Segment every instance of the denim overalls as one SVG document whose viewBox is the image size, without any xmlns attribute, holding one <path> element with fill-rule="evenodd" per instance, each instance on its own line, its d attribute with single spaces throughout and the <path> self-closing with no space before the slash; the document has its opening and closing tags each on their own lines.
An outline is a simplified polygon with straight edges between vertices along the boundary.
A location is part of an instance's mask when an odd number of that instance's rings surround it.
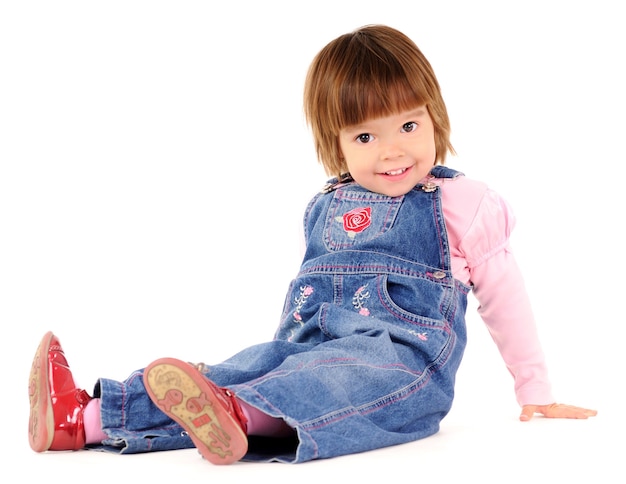
<svg viewBox="0 0 626 484">
<path fill-rule="evenodd" d="M 290 444 L 270 439 L 250 439 L 250 449 L 244 460 L 298 462 L 355 453 L 416 440 L 436 433 L 453 400 L 455 376 L 466 344 L 465 313 L 469 287 L 452 278 L 448 241 L 441 205 L 440 189 L 433 183 L 420 184 L 404 196 L 393 198 L 368 191 L 351 181 L 332 184 L 310 202 L 305 215 L 306 254 L 298 275 L 289 287 L 280 324 L 273 341 L 249 347 L 221 364 L 208 367 L 207 375 L 218 385 L 231 388 L 239 398 L 273 416 L 280 417 L 297 430 L 297 441 Z M 101 399 L 103 426 L 112 439 L 105 442 L 109 449 L 127 453 L 192 447 L 191 440 L 149 401 L 138 371 L 122 383 L 101 379 L 95 389 Z M 447 167 L 437 166 L 430 172 L 433 177 L 448 178 L 460 175 Z"/>
</svg>

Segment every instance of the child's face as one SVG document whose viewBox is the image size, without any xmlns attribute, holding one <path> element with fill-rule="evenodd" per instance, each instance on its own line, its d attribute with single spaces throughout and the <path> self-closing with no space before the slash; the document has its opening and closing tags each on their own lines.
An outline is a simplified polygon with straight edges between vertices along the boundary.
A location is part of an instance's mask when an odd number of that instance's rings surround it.
<svg viewBox="0 0 626 484">
<path fill-rule="evenodd" d="M 433 123 L 425 106 L 386 117 L 368 120 L 361 124 L 344 128 L 339 132 L 339 145 L 350 173 L 358 184 L 372 191 L 393 197 L 403 195 L 409 191 L 427 175 L 435 163 L 436 153 Z"/>
</svg>

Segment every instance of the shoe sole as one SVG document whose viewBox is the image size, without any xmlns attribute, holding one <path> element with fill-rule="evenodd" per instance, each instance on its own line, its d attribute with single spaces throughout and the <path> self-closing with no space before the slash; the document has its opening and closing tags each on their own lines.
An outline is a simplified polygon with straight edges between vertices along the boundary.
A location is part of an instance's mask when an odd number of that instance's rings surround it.
<svg viewBox="0 0 626 484">
<path fill-rule="evenodd" d="M 29 428 L 29 443 L 32 449 L 36 452 L 43 452 L 47 450 L 51 447 L 54 435 L 54 418 L 50 393 L 48 367 L 48 353 L 53 336 L 53 332 L 48 332 L 43 337 L 35 354 L 32 364 L 29 379 L 29 397 L 30 405 Z"/>
<path fill-rule="evenodd" d="M 225 409 L 216 393 L 217 389 L 195 368 L 188 363 L 172 358 L 163 358 L 151 363 L 144 371 L 144 383 L 149 396 L 158 408 L 184 428 L 200 453 L 205 459 L 214 464 L 230 464 L 240 460 L 246 454 L 248 446 L 247 437 L 237 420 Z"/>
</svg>

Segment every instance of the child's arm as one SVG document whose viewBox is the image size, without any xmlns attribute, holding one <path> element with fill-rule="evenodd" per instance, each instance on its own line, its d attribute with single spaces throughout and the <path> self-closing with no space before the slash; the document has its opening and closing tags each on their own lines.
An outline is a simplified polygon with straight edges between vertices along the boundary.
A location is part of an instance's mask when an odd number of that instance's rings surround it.
<svg viewBox="0 0 626 484">
<path fill-rule="evenodd" d="M 461 243 L 469 263 L 473 291 L 480 304 L 479 313 L 486 324 L 509 370 L 514 378 L 516 397 L 522 409 L 520 421 L 529 421 L 536 413 L 548 418 L 561 418 L 584 419 L 596 415 L 597 411 L 575 406 L 554 403 L 544 356 L 536 329 L 533 313 L 521 272 L 508 244 L 508 237 L 514 225 L 514 218 L 507 203 L 493 192 L 487 192 L 472 226 Z"/>
<path fill-rule="evenodd" d="M 461 177 L 442 184 L 443 207 L 453 247 L 452 252 L 457 258 L 466 260 L 468 272 L 468 279 L 480 304 L 478 311 L 490 332 L 508 369 L 514 378 L 516 398 L 522 409 L 520 421 L 529 421 L 536 413 L 548 418 L 565 418 L 584 419 L 596 415 L 596 411 L 570 405 L 556 404 L 552 393 L 545 360 L 535 325 L 534 316 L 521 273 L 507 241 L 516 221 L 508 204 L 496 193 L 478 182 Z M 466 283 L 463 271 L 459 270 L 456 275 Z"/>
<path fill-rule="evenodd" d="M 481 304 L 479 312 L 489 329 L 508 367 L 515 379 L 517 399 L 522 406 L 520 421 L 530 421 L 536 413 L 548 418 L 585 419 L 598 413 L 594 410 L 571 405 L 552 403 L 528 404 L 527 401 L 537 401 L 550 402 L 552 398 L 545 362 L 535 327 L 534 319 L 521 274 L 513 256 L 508 248 L 494 255 L 472 271 L 476 282 L 475 293 Z"/>
</svg>

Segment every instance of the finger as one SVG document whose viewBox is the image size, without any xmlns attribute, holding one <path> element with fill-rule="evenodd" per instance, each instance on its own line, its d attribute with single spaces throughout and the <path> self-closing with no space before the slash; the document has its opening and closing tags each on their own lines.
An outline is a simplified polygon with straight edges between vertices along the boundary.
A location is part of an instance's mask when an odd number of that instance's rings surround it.
<svg viewBox="0 0 626 484">
<path fill-rule="evenodd" d="M 520 422 L 521 421 L 528 421 L 532 419 L 537 408 L 537 406 L 533 405 L 527 405 L 523 406 L 522 411 L 519 417 Z"/>
<path fill-rule="evenodd" d="M 581 419 L 586 419 L 597 414 L 597 411 L 580 407 L 562 404 L 558 404 L 545 407 L 546 408 L 541 407 L 537 410 L 549 418 L 558 418 Z"/>
<path fill-rule="evenodd" d="M 585 419 L 596 415 L 597 411 L 580 407 L 571 406 L 567 406 L 565 412 L 566 418 Z"/>
</svg>

